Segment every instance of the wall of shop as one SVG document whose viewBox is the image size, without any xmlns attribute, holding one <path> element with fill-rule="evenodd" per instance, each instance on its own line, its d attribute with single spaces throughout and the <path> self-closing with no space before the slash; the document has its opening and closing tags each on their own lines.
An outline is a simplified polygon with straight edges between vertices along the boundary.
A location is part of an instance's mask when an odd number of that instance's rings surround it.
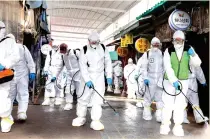
<svg viewBox="0 0 210 139">
<path fill-rule="evenodd" d="M 11 33 L 18 39 L 22 37 L 21 28 L 21 22 L 25 21 L 23 20 L 23 16 L 21 14 L 23 9 L 22 8 L 22 7 L 18 1 L 1 1 L 0 4 L 0 20 L 4 22 L 6 26 L 6 29 L 7 33 Z"/>
<path fill-rule="evenodd" d="M 114 34 L 112 33 L 119 31 L 123 28 L 128 24 L 136 21 L 136 17 L 143 13 L 154 6 L 155 5 L 161 1 L 162 0 L 142 0 L 124 14 L 118 19 L 113 23 L 107 27 L 107 28 L 102 31 L 100 35 L 103 42 L 105 44 L 109 43 L 114 40 L 113 37 Z"/>
</svg>

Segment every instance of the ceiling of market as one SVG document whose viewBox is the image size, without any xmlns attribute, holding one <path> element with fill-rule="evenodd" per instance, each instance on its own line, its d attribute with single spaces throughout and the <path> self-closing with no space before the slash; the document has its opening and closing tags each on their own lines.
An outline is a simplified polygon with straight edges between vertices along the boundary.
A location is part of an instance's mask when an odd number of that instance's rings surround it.
<svg viewBox="0 0 210 139">
<path fill-rule="evenodd" d="M 139 0 L 105 0 L 107 1 L 101 0 L 96 1 L 90 0 L 73 0 L 65 1 L 61 0 L 58 0 L 54 1 L 47 1 L 47 3 L 48 7 L 47 12 L 50 17 L 51 31 L 51 35 L 53 39 L 57 41 L 80 42 L 86 42 L 89 33 L 94 30 L 100 32 L 116 20 L 127 11 L 139 2 Z"/>
</svg>

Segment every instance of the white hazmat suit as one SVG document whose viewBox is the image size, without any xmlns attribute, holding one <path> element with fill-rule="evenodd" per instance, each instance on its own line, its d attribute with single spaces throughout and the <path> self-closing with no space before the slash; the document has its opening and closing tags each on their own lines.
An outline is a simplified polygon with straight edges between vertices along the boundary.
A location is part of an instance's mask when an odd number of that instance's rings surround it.
<svg viewBox="0 0 210 139">
<path fill-rule="evenodd" d="M 29 93 L 28 89 L 29 81 L 29 73 L 35 73 L 35 64 L 32 57 L 30 52 L 27 47 L 21 44 L 17 44 L 17 46 L 19 50 L 20 59 L 18 63 L 15 64 L 14 68 L 15 72 L 15 76 L 13 81 L 11 83 L 10 95 L 12 102 L 13 103 L 15 99 L 16 98 L 18 102 L 18 106 L 17 117 L 19 120 L 26 120 L 27 118 L 26 112 L 27 112 L 29 100 Z"/>
<path fill-rule="evenodd" d="M 143 97 L 146 92 L 146 85 L 145 87 L 142 71 L 142 64 L 143 66 L 142 61 L 143 63 L 142 57 L 140 57 L 137 63 L 136 69 L 135 72 L 135 79 L 137 80 L 138 88 L 136 95 L 137 93 L 137 100 L 138 102 L 136 104 L 137 107 L 141 108 L 143 107 L 143 103 L 144 103 Z"/>
<path fill-rule="evenodd" d="M 200 67 L 191 67 L 189 79 L 189 84 L 188 88 L 189 88 L 187 93 L 187 97 L 193 105 L 192 108 L 193 108 L 193 112 L 195 119 L 196 123 L 200 123 L 204 122 L 204 119 L 202 118 L 208 119 L 207 117 L 204 117 L 203 113 L 199 105 L 198 89 L 198 85 L 197 80 L 203 85 L 207 84 L 206 83 L 206 81 L 202 68 Z M 189 122 L 187 118 L 187 113 L 185 109 L 184 122 L 187 123 Z M 197 112 L 198 110 L 199 112 L 199 113 Z M 201 116 L 202 114 L 202 117 Z"/>
<path fill-rule="evenodd" d="M 144 81 L 147 80 L 149 81 L 147 87 L 148 85 L 148 89 L 146 92 L 144 96 L 144 104 L 143 119 L 147 120 L 151 120 L 152 118 L 151 111 L 151 107 L 150 107 L 153 101 L 155 101 L 157 110 L 156 111 L 156 121 L 161 122 L 161 113 L 163 105 L 162 98 L 162 88 L 161 88 L 157 85 L 159 80 L 163 78 L 164 69 L 163 64 L 163 56 L 161 50 L 159 49 L 161 45 L 160 41 L 158 38 L 154 37 L 151 42 L 152 47 L 151 48 L 149 51 L 145 52 L 143 56 L 142 57 L 142 74 Z"/>
<path fill-rule="evenodd" d="M 187 94 L 188 86 L 189 82 L 188 81 L 189 65 L 193 67 L 197 67 L 200 66 L 201 62 L 200 58 L 197 55 L 192 47 L 189 47 L 184 43 L 185 37 L 184 33 L 181 31 L 176 31 L 173 36 L 174 42 L 173 40 L 174 47 L 167 48 L 164 53 L 164 65 L 166 72 L 167 78 L 165 77 L 163 84 L 165 91 L 169 93 L 170 95 L 164 92 L 162 96 L 162 98 L 164 105 L 162 112 L 162 124 L 160 127 L 160 134 L 162 134 L 166 135 L 169 133 L 170 129 L 170 120 L 172 116 L 172 110 L 173 112 L 173 119 L 175 124 L 173 130 L 173 134 L 176 136 L 184 136 L 184 131 L 181 124 L 182 124 L 184 117 L 184 109 L 185 109 L 187 105 L 185 96 L 182 93 L 176 96 L 171 96 L 171 95 L 175 95 L 179 93 L 180 91 L 178 90 L 180 85 L 182 91 L 185 95 Z"/>
<path fill-rule="evenodd" d="M 56 81 L 55 87 L 56 95 L 55 101 L 55 105 L 61 105 L 63 101 L 64 95 L 64 88 L 66 84 L 67 76 L 67 71 L 65 67 L 64 67 L 60 73 Z"/>
<path fill-rule="evenodd" d="M 123 74 L 122 63 L 121 61 L 117 61 L 117 64 L 113 67 L 114 77 L 114 85 L 115 87 L 114 94 L 120 94 L 121 93 L 120 88 L 120 82 L 121 84 Z"/>
<path fill-rule="evenodd" d="M 104 129 L 104 125 L 100 122 L 100 119 L 102 115 L 102 109 L 101 105 L 103 104 L 103 99 L 98 95 L 104 96 L 105 90 L 105 81 L 104 77 L 106 74 L 107 82 L 112 79 L 112 65 L 110 56 L 108 50 L 101 44 L 99 44 L 99 35 L 96 33 L 92 33 L 89 37 L 89 44 L 81 49 L 79 63 L 81 72 L 81 76 L 80 93 L 82 93 L 85 85 L 87 85 L 85 88 L 84 93 L 82 97 L 78 99 L 77 108 L 77 118 L 73 120 L 72 125 L 75 126 L 80 126 L 84 124 L 85 124 L 86 120 L 87 106 L 90 101 L 90 100 L 92 96 L 92 102 L 91 117 L 92 121 L 90 125 L 91 128 L 95 130 L 102 130 Z M 87 86 L 92 87 L 100 94 L 97 94 L 94 90 L 87 87 Z M 107 83 L 110 85 L 111 83 L 112 82 Z"/>
<path fill-rule="evenodd" d="M 55 77 L 58 78 L 59 74 L 62 69 L 64 65 L 62 56 L 59 51 L 60 50 L 56 50 L 52 49 L 47 56 L 45 61 L 44 72 L 46 72 L 48 76 L 47 79 L 46 83 L 45 88 L 44 103 L 43 101 L 42 105 L 54 105 L 56 96 L 60 96 L 60 91 L 57 91 L 57 86 L 56 88 L 55 82 L 51 82 L 51 79 Z"/>
<path fill-rule="evenodd" d="M 66 55 L 64 55 L 64 59 L 67 70 L 67 85 L 65 90 L 66 98 L 66 104 L 64 108 L 64 110 L 69 110 L 73 108 L 73 104 L 72 106 L 73 100 L 73 94 L 75 89 L 76 91 L 77 97 L 80 97 L 79 91 L 81 75 L 79 67 L 79 60 L 80 50 L 78 49 L 69 49 L 68 54 Z"/>
<path fill-rule="evenodd" d="M 137 82 L 135 79 L 135 72 L 136 66 L 137 65 L 133 64 L 133 60 L 130 58 L 128 59 L 128 63 L 124 68 L 124 78 L 126 79 L 127 87 L 127 94 L 128 94 L 127 98 L 130 99 L 136 99 L 136 95 L 135 95 L 138 89 Z"/>
<path fill-rule="evenodd" d="M 16 43 L 14 38 L 12 38 L 5 36 L 5 32 L 6 32 L 5 28 L 5 24 L 1 21 L 0 22 L 0 65 L 6 69 L 12 69 L 14 65 L 20 60 L 19 54 L 18 50 L 19 51 L 18 47 L 16 47 Z M 14 123 L 11 114 L 12 109 L 12 105 L 10 97 L 9 98 L 10 85 L 11 81 L 0 84 L 0 108 L 1 126 L 1 131 L 4 132 L 9 132 L 11 129 L 12 124 Z"/>
</svg>

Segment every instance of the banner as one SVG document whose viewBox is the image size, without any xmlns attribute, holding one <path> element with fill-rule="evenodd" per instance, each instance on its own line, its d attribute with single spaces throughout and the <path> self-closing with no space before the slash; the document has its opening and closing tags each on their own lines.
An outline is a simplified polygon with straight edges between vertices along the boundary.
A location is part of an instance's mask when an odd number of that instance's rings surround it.
<svg viewBox="0 0 210 139">
<path fill-rule="evenodd" d="M 121 47 L 127 47 L 126 41 L 125 38 L 121 38 Z"/>
<path fill-rule="evenodd" d="M 126 34 L 125 37 L 126 44 L 133 44 L 133 35 L 131 34 Z"/>
<path fill-rule="evenodd" d="M 118 47 L 117 50 L 117 54 L 121 57 L 126 57 L 128 54 L 128 48 L 126 48 Z"/>
<path fill-rule="evenodd" d="M 142 38 L 138 39 L 135 43 L 135 47 L 138 52 L 143 53 L 147 51 L 150 47 L 150 42 L 145 38 Z"/>
</svg>

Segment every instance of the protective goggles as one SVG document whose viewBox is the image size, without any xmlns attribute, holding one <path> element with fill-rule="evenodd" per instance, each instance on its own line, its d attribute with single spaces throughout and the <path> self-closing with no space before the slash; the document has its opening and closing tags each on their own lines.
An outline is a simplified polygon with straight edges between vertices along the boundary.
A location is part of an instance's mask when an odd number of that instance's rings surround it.
<svg viewBox="0 0 210 139">
<path fill-rule="evenodd" d="M 2 29 L 5 29 L 5 27 L 0 27 L 0 31 Z"/>
<path fill-rule="evenodd" d="M 173 39 L 173 44 L 176 45 L 180 45 L 184 43 L 184 40 L 180 38 L 175 38 L 177 39 Z"/>
<path fill-rule="evenodd" d="M 99 41 L 89 41 L 90 45 L 99 45 Z"/>
<path fill-rule="evenodd" d="M 159 43 L 156 43 L 152 44 L 152 47 L 160 47 L 162 45 Z"/>
</svg>

